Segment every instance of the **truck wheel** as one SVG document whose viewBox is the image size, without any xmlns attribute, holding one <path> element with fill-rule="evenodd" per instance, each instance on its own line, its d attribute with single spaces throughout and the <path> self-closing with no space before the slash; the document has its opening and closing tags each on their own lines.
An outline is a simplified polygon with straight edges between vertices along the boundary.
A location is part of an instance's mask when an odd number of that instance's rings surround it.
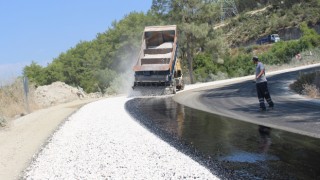
<svg viewBox="0 0 320 180">
<path fill-rule="evenodd" d="M 173 89 L 172 93 L 175 94 L 176 94 L 176 84 L 175 79 L 172 84 L 173 88 Z"/>
<path fill-rule="evenodd" d="M 181 80 L 180 90 L 184 90 L 185 85 L 183 80 Z"/>
</svg>

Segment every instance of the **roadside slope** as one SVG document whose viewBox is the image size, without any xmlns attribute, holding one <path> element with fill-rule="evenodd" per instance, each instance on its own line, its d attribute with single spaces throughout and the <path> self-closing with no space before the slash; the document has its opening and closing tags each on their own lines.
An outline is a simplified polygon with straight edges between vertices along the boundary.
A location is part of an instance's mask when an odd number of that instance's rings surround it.
<svg viewBox="0 0 320 180">
<path fill-rule="evenodd" d="M 22 117 L 13 121 L 7 128 L 1 129 L 0 134 L 0 175 L 1 179 L 18 179 L 20 174 L 28 165 L 32 159 L 32 158 L 40 149 L 42 145 L 65 119 L 85 104 L 94 101 L 93 99 L 88 99 L 86 100 L 80 100 L 64 104 L 59 105 L 45 109 L 39 110 L 35 112 Z"/>
</svg>

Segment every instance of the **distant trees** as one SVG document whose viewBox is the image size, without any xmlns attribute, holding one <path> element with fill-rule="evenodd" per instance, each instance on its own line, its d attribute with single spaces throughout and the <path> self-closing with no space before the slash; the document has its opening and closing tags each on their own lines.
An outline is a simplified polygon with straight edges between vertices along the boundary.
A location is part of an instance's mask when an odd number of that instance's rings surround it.
<svg viewBox="0 0 320 180">
<path fill-rule="evenodd" d="M 213 26 L 215 23 L 214 21 L 219 13 L 219 8 L 217 8 L 217 4 L 212 1 L 186 0 L 174 0 L 170 1 L 164 0 L 154 0 L 152 6 L 153 13 L 161 17 L 163 21 L 167 20 L 172 23 L 178 25 L 179 31 L 179 48 L 183 60 L 187 60 L 189 74 L 191 83 L 194 83 L 193 62 L 194 57 L 196 53 L 203 52 L 207 47 L 208 42 L 212 39 L 213 34 Z"/>
<path fill-rule="evenodd" d="M 148 25 L 158 25 L 158 20 L 154 16 L 133 12 L 128 15 L 119 22 L 114 21 L 109 29 L 103 33 L 98 33 L 96 39 L 89 41 L 81 41 L 76 46 L 61 54 L 56 58 L 46 67 L 42 67 L 34 62 L 30 65 L 24 68 L 24 75 L 28 76 L 30 80 L 39 85 L 49 84 L 56 81 L 63 81 L 70 85 L 83 87 L 85 91 L 90 92 L 99 91 L 97 90 L 105 91 L 110 85 L 116 76 L 126 71 L 130 71 L 132 67 L 133 62 L 137 57 L 137 53 L 140 47 L 142 32 L 144 27 Z"/>
<path fill-rule="evenodd" d="M 34 62 L 24 68 L 24 74 L 32 81 L 39 85 L 49 84 L 56 81 L 63 81 L 70 85 L 83 87 L 86 92 L 92 92 L 99 91 L 111 93 L 119 92 L 123 88 L 122 82 L 129 84 L 128 80 L 134 64 L 140 49 L 142 33 L 145 26 L 178 24 L 179 37 L 178 41 L 179 55 L 182 60 L 183 67 L 188 73 L 190 77 L 190 82 L 215 80 L 228 77 L 240 76 L 250 74 L 253 69 L 250 59 L 252 54 L 250 49 L 239 48 L 231 50 L 229 46 L 244 41 L 252 39 L 262 34 L 274 31 L 286 25 L 298 25 L 304 20 L 308 23 L 300 25 L 304 35 L 299 41 L 281 42 L 274 45 L 268 52 L 260 55 L 271 64 L 279 64 L 288 62 L 293 54 L 309 48 L 320 46 L 319 35 L 308 28 L 307 24 L 313 24 L 319 21 L 319 10 L 320 4 L 319 0 L 307 0 L 308 3 L 290 4 L 289 0 L 282 1 L 293 7 L 283 10 L 281 6 L 273 8 L 263 16 L 243 14 L 227 22 L 223 28 L 215 28 L 220 22 L 220 8 L 215 0 L 153 0 L 151 9 L 147 14 L 134 12 L 126 16 L 122 20 L 113 22 L 111 26 L 104 32 L 97 34 L 96 38 L 91 41 L 80 41 L 76 46 L 61 54 L 50 63 L 47 67 L 43 67 Z M 268 0 L 235 0 L 239 11 L 246 11 L 264 4 L 276 4 L 280 1 Z M 264 17 L 269 17 L 270 22 Z M 299 0 L 293 2 L 300 2 Z"/>
</svg>

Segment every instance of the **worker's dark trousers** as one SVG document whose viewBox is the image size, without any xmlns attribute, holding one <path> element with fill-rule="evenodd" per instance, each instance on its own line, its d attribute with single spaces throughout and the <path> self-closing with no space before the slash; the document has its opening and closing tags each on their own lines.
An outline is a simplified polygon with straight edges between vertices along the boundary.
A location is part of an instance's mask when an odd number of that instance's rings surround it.
<svg viewBox="0 0 320 180">
<path fill-rule="evenodd" d="M 266 108 L 264 100 L 265 98 L 266 100 L 269 105 L 269 107 L 273 107 L 274 105 L 274 104 L 270 96 L 270 94 L 268 90 L 267 82 L 260 82 L 262 83 L 257 83 L 256 86 L 258 97 L 260 105 L 260 108 L 264 109 Z"/>
</svg>

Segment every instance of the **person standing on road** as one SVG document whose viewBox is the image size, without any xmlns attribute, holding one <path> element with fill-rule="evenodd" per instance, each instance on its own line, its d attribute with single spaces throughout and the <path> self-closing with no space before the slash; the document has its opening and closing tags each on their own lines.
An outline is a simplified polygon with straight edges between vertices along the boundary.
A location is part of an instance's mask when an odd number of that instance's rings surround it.
<svg viewBox="0 0 320 180">
<path fill-rule="evenodd" d="M 252 59 L 253 62 L 256 66 L 255 78 L 256 82 L 256 88 L 260 106 L 260 110 L 262 111 L 266 111 L 266 108 L 264 99 L 266 99 L 267 103 L 269 104 L 269 108 L 273 110 L 274 104 L 272 100 L 268 89 L 266 76 L 265 75 L 265 68 L 262 62 L 260 62 L 257 56 L 254 56 Z"/>
</svg>

